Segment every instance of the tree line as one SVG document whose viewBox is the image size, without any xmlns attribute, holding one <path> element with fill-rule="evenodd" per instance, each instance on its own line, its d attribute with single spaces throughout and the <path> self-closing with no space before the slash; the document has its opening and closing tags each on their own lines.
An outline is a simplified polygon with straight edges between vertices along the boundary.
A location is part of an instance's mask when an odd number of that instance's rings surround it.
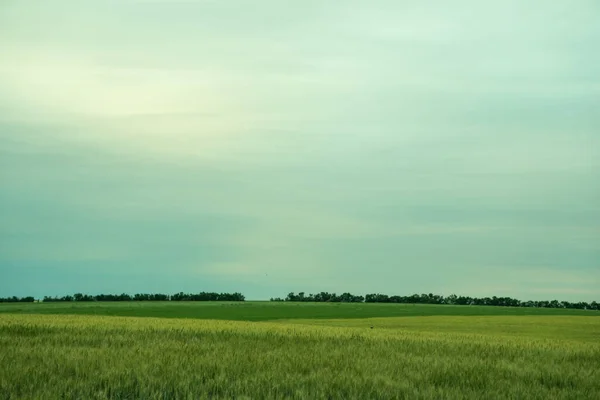
<svg viewBox="0 0 600 400">
<path fill-rule="evenodd" d="M 417 304 L 462 305 L 550 308 L 582 309 L 591 310 L 600 310 L 600 305 L 597 301 L 587 302 L 574 302 L 553 300 L 549 301 L 523 301 L 509 297 L 482 297 L 458 296 L 454 294 L 447 296 L 432 294 L 415 294 L 407 296 L 392 295 L 392 296 L 376 293 L 363 295 L 356 295 L 346 292 L 339 295 L 335 293 L 323 292 L 308 295 L 304 292 L 295 293 L 291 292 L 284 298 L 271 298 L 269 301 L 295 302 L 386 303 Z M 239 292 L 231 293 L 201 292 L 196 294 L 180 292 L 172 295 L 140 293 L 134 295 L 124 294 L 107 294 L 91 295 L 80 293 L 58 297 L 43 296 L 42 302 L 86 302 L 101 301 L 105 302 L 120 301 L 245 301 L 245 296 Z M 28 303 L 36 301 L 33 296 L 21 297 L 12 296 L 4 298 L 0 297 L 0 303 Z"/>
<path fill-rule="evenodd" d="M 305 302 L 344 302 L 359 303 L 365 301 L 365 297 L 360 295 L 353 295 L 346 292 L 340 295 L 335 294 L 337 293 L 321 292 L 316 294 L 312 294 L 306 295 L 305 292 L 300 292 L 297 294 L 290 292 L 285 299 L 279 298 L 271 298 L 270 301 Z"/>
<path fill-rule="evenodd" d="M 11 296 L 13 297 L 8 297 L 4 298 L 0 297 L 0 303 L 15 303 L 22 302 L 26 303 L 29 302 L 33 302 L 35 301 L 34 297 L 29 296 L 20 298 L 21 297 Z"/>
<path fill-rule="evenodd" d="M 239 292 L 231 293 L 202 292 L 198 293 L 186 293 L 180 292 L 172 295 L 139 293 L 134 295 L 124 294 L 107 294 L 91 295 L 80 293 L 58 297 L 44 296 L 41 302 L 87 302 L 100 301 L 104 302 L 123 301 L 245 301 L 245 296 Z M 14 296 L 0 299 L 0 303 L 29 302 L 35 302 L 34 297 L 30 296 L 21 298 Z"/>
<path fill-rule="evenodd" d="M 347 293 L 339 295 L 335 293 L 321 292 L 317 294 L 307 294 L 303 292 L 296 293 L 292 292 L 287 295 L 285 299 L 279 298 L 271 298 L 270 301 L 305 302 L 350 302 L 383 303 L 424 304 L 455 305 L 470 305 L 493 306 L 516 307 L 557 308 L 600 310 L 600 304 L 595 301 L 590 303 L 584 302 L 574 302 L 553 300 L 549 301 L 523 301 L 509 297 L 496 297 L 498 296 L 480 298 L 467 296 L 458 296 L 454 294 L 447 296 L 432 294 L 415 294 L 407 296 L 392 295 L 392 296 L 376 293 L 363 296 L 358 296 Z"/>
</svg>

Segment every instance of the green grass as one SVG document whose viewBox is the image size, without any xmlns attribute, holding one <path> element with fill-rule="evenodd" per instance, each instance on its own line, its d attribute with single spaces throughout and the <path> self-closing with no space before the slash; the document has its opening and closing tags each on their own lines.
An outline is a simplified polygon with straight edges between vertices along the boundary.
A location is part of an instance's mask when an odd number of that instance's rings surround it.
<svg viewBox="0 0 600 400">
<path fill-rule="evenodd" d="M 495 339 L 503 337 L 509 338 L 515 336 L 536 339 L 544 339 L 572 341 L 578 341 L 588 343 L 600 343 L 600 318 L 587 318 L 564 316 L 549 317 L 545 316 L 507 316 L 503 317 L 495 316 L 436 316 L 434 317 L 393 318 L 306 320 L 299 319 L 280 321 L 288 324 L 297 324 L 313 326 L 324 326 L 358 328 L 372 327 L 378 330 L 385 329 L 420 332 L 452 334 L 473 334 L 491 336 Z"/>
<path fill-rule="evenodd" d="M 499 312 L 510 309 L 433 306 L 321 304 L 280 304 L 259 302 L 243 304 L 215 303 L 127 303 L 55 304 L 0 305 L 0 399 L 315 399 L 597 399 L 600 392 L 600 317 L 595 313 L 580 315 L 518 315 L 467 315 L 486 311 Z M 137 310 L 145 318 L 98 315 L 76 315 L 86 313 L 131 313 Z M 153 318 L 152 314 L 173 317 L 178 313 L 187 318 Z M 358 318 L 368 313 L 385 315 L 374 318 Z M 226 321 L 232 319 L 254 319 L 263 321 Z M 221 320 L 200 318 L 217 315 Z M 464 315 L 435 315 L 444 312 Z"/>
<path fill-rule="evenodd" d="M 600 316 L 600 312 L 594 311 L 563 309 L 493 307 L 489 306 L 469 306 L 355 303 L 292 303 L 270 302 L 112 302 L 75 302 L 73 303 L 56 303 L 0 304 L 0 313 L 65 314 L 150 317 L 165 318 L 191 318 L 229 320 L 259 321 L 285 319 L 338 319 L 415 316 L 440 316 L 527 315 L 547 315 L 552 316 L 563 315 Z"/>
</svg>

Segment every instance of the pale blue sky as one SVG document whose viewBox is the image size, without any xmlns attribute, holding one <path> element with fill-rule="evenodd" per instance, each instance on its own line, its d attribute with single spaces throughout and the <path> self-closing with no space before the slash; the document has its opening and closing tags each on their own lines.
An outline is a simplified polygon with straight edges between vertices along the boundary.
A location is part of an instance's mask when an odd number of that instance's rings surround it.
<svg viewBox="0 0 600 400">
<path fill-rule="evenodd" d="M 61 295 L 78 291 L 91 293 L 110 292 L 241 291 L 253 300 L 285 295 L 291 291 L 350 291 L 355 293 L 505 295 L 526 299 L 599 300 L 600 290 L 600 4 L 596 1 L 353 1 L 126 1 L 4 1 L 0 5 L 0 295 Z"/>
</svg>

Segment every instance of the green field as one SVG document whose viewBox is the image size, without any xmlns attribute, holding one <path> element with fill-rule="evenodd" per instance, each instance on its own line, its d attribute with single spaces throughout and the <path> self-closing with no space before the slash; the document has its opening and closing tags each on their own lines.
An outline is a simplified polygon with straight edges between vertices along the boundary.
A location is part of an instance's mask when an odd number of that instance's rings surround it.
<svg viewBox="0 0 600 400">
<path fill-rule="evenodd" d="M 465 316 L 508 315 L 587 316 L 600 317 L 600 312 L 570 309 L 534 308 L 479 306 L 430 305 L 416 304 L 346 303 L 306 303 L 284 302 L 63 302 L 59 303 L 0 303 L 0 313 L 67 314 L 169 318 L 183 318 L 258 321 L 289 319 L 338 319 L 415 316 Z"/>
<path fill-rule="evenodd" d="M 598 399 L 600 391 L 600 313 L 570 310 L 509 309 L 490 307 L 368 304 L 293 304 L 250 302 L 242 304 L 220 303 L 98 303 L 0 305 L 0 399 L 183 399 L 212 398 L 262 399 L 266 398 L 337 399 Z"/>
</svg>

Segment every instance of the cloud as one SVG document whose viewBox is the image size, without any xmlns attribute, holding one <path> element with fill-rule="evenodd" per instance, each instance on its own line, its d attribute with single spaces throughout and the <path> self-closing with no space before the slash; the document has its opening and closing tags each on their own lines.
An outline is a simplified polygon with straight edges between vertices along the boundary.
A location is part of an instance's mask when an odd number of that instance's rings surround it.
<svg viewBox="0 0 600 400">
<path fill-rule="evenodd" d="M 597 102 L 600 86 L 595 49 L 600 33 L 593 17 L 599 6 L 593 1 L 570 4 L 506 2 L 491 5 L 467 0 L 449 6 L 405 1 L 337 4 L 312 1 L 292 5 L 276 2 L 230 4 L 223 2 L 69 2 L 60 8 L 44 3 L 7 5 L 0 16 L 0 45 L 4 51 L 0 71 L 0 256 L 4 276 L 15 276 L 24 268 L 46 268 L 66 274 L 80 266 L 94 270 L 104 267 L 111 278 L 127 268 L 129 281 L 146 271 L 157 279 L 142 282 L 158 286 L 165 277 L 191 285 L 203 279 L 245 286 L 259 298 L 285 294 L 278 290 L 432 291 L 473 293 L 500 290 L 524 297 L 538 290 L 592 290 L 584 280 L 597 269 L 600 165 Z"/>
</svg>

